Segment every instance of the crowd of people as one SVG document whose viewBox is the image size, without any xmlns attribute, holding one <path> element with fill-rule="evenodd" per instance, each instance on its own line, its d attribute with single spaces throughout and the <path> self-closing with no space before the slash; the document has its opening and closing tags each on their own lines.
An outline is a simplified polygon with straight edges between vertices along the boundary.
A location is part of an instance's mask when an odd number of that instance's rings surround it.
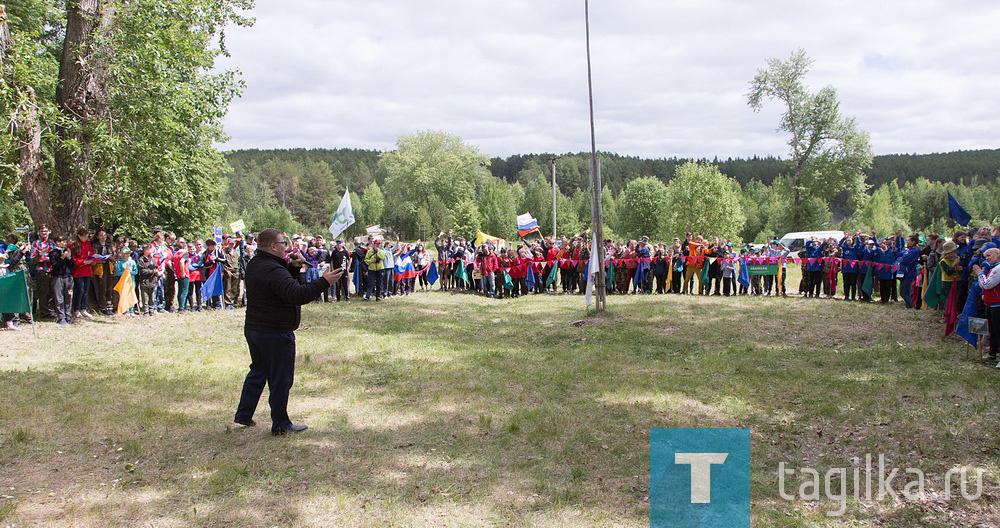
<svg viewBox="0 0 1000 528">
<path fill-rule="evenodd" d="M 851 232 L 841 239 L 808 239 L 803 250 L 793 254 L 776 239 L 764 245 L 748 244 L 738 248 L 725 239 L 689 233 L 670 242 L 651 243 L 647 237 L 626 241 L 604 240 L 606 286 L 608 294 L 786 295 L 787 266 L 791 263 L 802 266 L 798 294 L 810 298 L 836 298 L 841 287 L 843 300 L 898 302 L 911 309 L 926 304 L 923 293 L 937 269 L 946 299 L 955 288 L 955 303 L 964 307 L 969 296 L 974 294 L 979 314 L 1000 328 L 1000 304 L 981 300 L 1000 279 L 986 253 L 1000 246 L 1000 226 L 957 230 L 949 240 L 937 234 L 904 236 L 901 231 L 880 239 L 876 233 Z M 254 235 L 241 233 L 188 240 L 169 231 L 155 230 L 151 239 L 144 242 L 83 227 L 68 237 L 41 226 L 24 241 L 14 232 L 0 246 L 0 275 L 19 269 L 27 270 L 34 293 L 35 318 L 68 325 L 96 314 L 115 315 L 121 293 L 114 288 L 125 272 L 131 276 L 138 302 L 122 311 L 129 316 L 235 308 L 245 306 L 244 269 L 257 250 Z M 512 243 L 494 240 L 475 242 L 441 231 L 432 244 L 405 243 L 374 236 L 353 238 L 351 250 L 343 238 L 328 242 L 323 236 L 286 235 L 286 253 L 299 253 L 307 263 L 301 280 L 312 281 L 327 269 L 344 269 L 342 276 L 317 302 L 350 302 L 352 294 L 374 301 L 433 289 L 476 292 L 492 298 L 515 298 L 531 294 L 584 293 L 593 243 L 589 232 L 559 238 L 538 236 Z M 203 296 L 203 284 L 219 268 L 222 286 Z M 3 314 L 4 326 L 12 331 L 28 314 Z M 990 358 L 996 358 L 998 333 L 991 332 Z M 770 266 L 771 270 L 760 274 L 749 271 L 754 266 Z M 943 308 L 943 302 L 928 307 Z"/>
</svg>

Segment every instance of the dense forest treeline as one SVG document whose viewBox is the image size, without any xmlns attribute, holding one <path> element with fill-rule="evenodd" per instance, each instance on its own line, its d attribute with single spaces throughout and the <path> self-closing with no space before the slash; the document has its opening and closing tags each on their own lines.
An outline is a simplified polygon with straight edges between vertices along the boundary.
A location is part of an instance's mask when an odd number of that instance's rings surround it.
<svg viewBox="0 0 1000 528">
<path fill-rule="evenodd" d="M 468 235 L 479 229 L 498 236 L 513 237 L 513 215 L 527 211 L 537 217 L 544 233 L 552 232 L 551 158 L 556 158 L 558 232 L 570 235 L 589 226 L 588 153 L 554 155 L 545 153 L 488 158 L 455 136 L 430 131 L 402 137 L 397 150 L 323 149 L 239 150 L 224 153 L 233 170 L 222 196 L 225 219 L 244 218 L 250 226 L 276 225 L 289 230 L 324 231 L 346 185 L 350 191 L 359 223 L 347 235 L 358 234 L 364 226 L 379 223 L 407 238 L 431 238 L 440 229 L 454 228 Z M 727 218 L 725 234 L 735 240 L 758 241 L 798 228 L 895 229 L 948 231 L 954 225 L 947 220 L 946 195 L 951 191 L 971 212 L 977 221 L 991 221 L 1000 211 L 1000 153 L 1000 149 L 917 155 L 904 154 L 876 156 L 872 167 L 865 171 L 868 193 L 860 200 L 837 196 L 828 201 L 814 200 L 804 204 L 794 220 L 788 198 L 791 187 L 789 162 L 774 156 L 720 159 L 644 158 L 600 152 L 606 224 L 612 234 L 631 237 L 641 234 L 670 237 L 683 225 L 696 225 L 715 214 L 715 225 Z M 682 194 L 700 210 L 687 216 L 677 214 L 685 202 L 676 198 Z"/>
<path fill-rule="evenodd" d="M 875 156 L 872 168 L 865 171 L 867 183 L 874 189 L 895 179 L 899 185 L 922 178 L 943 183 L 968 182 L 978 176 L 983 184 L 992 181 L 1000 172 L 1000 148 L 927 154 L 895 154 Z M 786 161 L 774 156 L 724 159 L 662 158 L 644 158 L 600 152 L 603 182 L 616 196 L 631 180 L 652 175 L 667 184 L 675 175 L 677 167 L 689 161 L 707 161 L 744 186 L 752 180 L 770 186 L 776 178 L 790 170 Z M 349 184 L 353 190 L 362 191 L 372 180 L 384 185 L 385 175 L 377 173 L 380 151 L 363 149 L 281 149 L 267 150 L 250 149 L 229 151 L 224 154 L 237 173 L 244 171 L 252 162 L 260 166 L 271 160 L 299 163 L 322 161 L 326 163 L 342 185 Z M 526 168 L 550 174 L 550 158 L 557 157 L 557 183 L 561 192 L 570 196 L 578 189 L 589 189 L 587 166 L 590 153 L 559 154 L 515 154 L 506 158 L 492 157 L 489 166 L 491 174 L 510 183 L 517 182 Z"/>
</svg>

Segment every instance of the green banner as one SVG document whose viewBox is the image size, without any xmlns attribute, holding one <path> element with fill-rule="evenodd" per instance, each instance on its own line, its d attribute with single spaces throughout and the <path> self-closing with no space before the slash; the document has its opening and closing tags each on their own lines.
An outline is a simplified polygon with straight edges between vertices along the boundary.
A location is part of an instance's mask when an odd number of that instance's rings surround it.
<svg viewBox="0 0 1000 528">
<path fill-rule="evenodd" d="M 747 264 L 748 271 L 749 275 L 777 275 L 778 271 L 778 264 Z"/>
<path fill-rule="evenodd" d="M 20 270 L 0 277 L 0 313 L 24 313 L 31 312 L 31 304 L 24 271 Z"/>
</svg>

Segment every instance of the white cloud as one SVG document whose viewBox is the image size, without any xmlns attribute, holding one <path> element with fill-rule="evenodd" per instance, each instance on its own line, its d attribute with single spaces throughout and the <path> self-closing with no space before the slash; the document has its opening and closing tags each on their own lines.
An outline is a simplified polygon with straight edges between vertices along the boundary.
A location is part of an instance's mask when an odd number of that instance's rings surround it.
<svg viewBox="0 0 1000 528">
<path fill-rule="evenodd" d="M 923 1 L 877 3 L 847 0 L 818 3 L 782 1 L 736 2 L 625 0 L 618 2 L 591 2 L 591 28 L 598 149 L 645 157 L 785 155 L 785 136 L 775 132 L 780 111 L 776 103 L 755 114 L 745 103 L 748 82 L 768 58 L 787 56 L 802 47 L 816 62 L 806 81 L 813 89 L 832 84 L 839 92 L 843 113 L 856 116 L 862 129 L 870 132 L 876 153 L 925 152 L 1000 147 L 1000 104 L 994 95 L 1000 80 L 1000 34 L 992 27 L 1000 17 L 1000 5 L 985 1 Z M 226 119 L 226 132 L 233 138 L 221 148 L 331 147 L 391 149 L 398 135 L 430 128 L 457 134 L 489 155 L 590 150 L 582 1 L 556 0 L 552 2 L 428 0 L 423 2 L 316 0 L 257 0 L 255 27 L 228 30 L 230 57 L 219 66 L 241 69 L 247 88 Z"/>
</svg>

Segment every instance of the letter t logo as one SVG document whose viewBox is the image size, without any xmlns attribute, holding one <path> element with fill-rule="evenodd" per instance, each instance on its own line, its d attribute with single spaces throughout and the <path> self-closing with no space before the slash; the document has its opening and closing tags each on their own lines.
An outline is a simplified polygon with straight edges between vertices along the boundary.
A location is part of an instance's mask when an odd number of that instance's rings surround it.
<svg viewBox="0 0 1000 528">
<path fill-rule="evenodd" d="M 728 453 L 675 453 L 675 464 L 691 464 L 691 504 L 702 504 L 711 503 L 711 465 L 724 463 L 728 457 Z"/>
</svg>

